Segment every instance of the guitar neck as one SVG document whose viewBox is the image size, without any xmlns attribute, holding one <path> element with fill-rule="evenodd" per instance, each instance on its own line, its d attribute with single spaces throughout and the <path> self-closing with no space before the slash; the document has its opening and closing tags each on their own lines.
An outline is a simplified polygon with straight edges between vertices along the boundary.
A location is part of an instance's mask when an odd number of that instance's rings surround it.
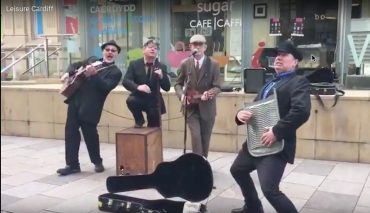
<svg viewBox="0 0 370 213">
<path fill-rule="evenodd" d="M 111 65 L 103 67 L 97 66 L 99 67 L 95 67 L 97 72 L 101 71 L 110 67 L 114 65 L 115 64 L 111 64 Z M 77 72 L 77 74 L 81 74 L 85 72 L 86 71 L 88 70 L 85 68 L 81 70 L 77 70 L 76 74 Z"/>
<path fill-rule="evenodd" d="M 151 188 L 155 188 L 153 183 L 153 179 L 152 175 L 136 175 L 132 176 L 111 176 L 107 178 L 106 182 L 107 190 L 112 193 L 119 192 L 129 191 L 143 189 Z"/>
</svg>

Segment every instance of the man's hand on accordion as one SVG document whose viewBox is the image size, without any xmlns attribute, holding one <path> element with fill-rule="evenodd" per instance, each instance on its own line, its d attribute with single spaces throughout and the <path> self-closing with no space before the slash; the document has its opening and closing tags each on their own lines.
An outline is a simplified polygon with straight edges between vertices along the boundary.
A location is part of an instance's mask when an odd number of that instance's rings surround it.
<svg viewBox="0 0 370 213">
<path fill-rule="evenodd" d="M 272 130 L 272 127 L 268 127 L 267 126 L 266 131 L 262 136 L 261 138 L 262 144 L 268 147 L 270 147 L 275 141 L 276 143 L 276 138 Z"/>
<path fill-rule="evenodd" d="M 245 123 L 249 122 L 249 121 L 252 116 L 252 112 L 246 110 L 242 110 L 238 112 L 237 115 L 237 119 L 241 122 L 245 124 Z"/>
</svg>

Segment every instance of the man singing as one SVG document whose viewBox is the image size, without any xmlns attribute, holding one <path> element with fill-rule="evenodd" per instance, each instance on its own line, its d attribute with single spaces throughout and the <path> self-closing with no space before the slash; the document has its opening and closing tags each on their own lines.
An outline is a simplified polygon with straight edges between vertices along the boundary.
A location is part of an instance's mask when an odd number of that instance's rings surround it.
<svg viewBox="0 0 370 213">
<path fill-rule="evenodd" d="M 219 65 L 204 54 L 207 48 L 206 40 L 203 35 L 195 34 L 190 39 L 190 47 L 193 53 L 194 57 L 190 57 L 182 63 L 178 71 L 179 75 L 175 85 L 176 93 L 179 99 L 183 102 L 184 106 L 187 111 L 187 121 L 191 134 L 193 152 L 206 157 L 208 156 L 208 152 L 212 130 L 214 125 L 216 113 L 216 97 L 219 92 L 220 94 L 220 72 Z M 184 87 L 187 83 L 186 94 L 184 92 Z M 187 98 L 187 103 L 184 103 L 185 95 Z"/>
<path fill-rule="evenodd" d="M 115 88 L 119 82 L 122 76 L 122 71 L 113 63 L 120 52 L 121 48 L 112 40 L 102 45 L 101 48 L 103 52 L 103 58 L 98 60 L 96 57 L 91 57 L 83 61 L 72 64 L 68 67 L 66 74 L 62 76 L 62 81 L 66 80 L 70 74 L 71 77 L 77 70 L 85 69 L 83 74 L 86 78 L 78 90 L 64 102 L 68 104 L 67 118 L 65 128 L 65 151 L 66 167 L 57 170 L 57 174 L 64 175 L 81 172 L 78 156 L 81 137 L 79 130 L 81 128 L 88 151 L 91 162 L 95 165 L 95 172 L 103 172 L 104 168 L 100 154 L 100 150 L 99 137 L 97 129 L 97 124 L 99 123 L 104 103 L 109 92 Z M 97 61 L 103 62 L 97 68 L 90 64 Z"/>
</svg>

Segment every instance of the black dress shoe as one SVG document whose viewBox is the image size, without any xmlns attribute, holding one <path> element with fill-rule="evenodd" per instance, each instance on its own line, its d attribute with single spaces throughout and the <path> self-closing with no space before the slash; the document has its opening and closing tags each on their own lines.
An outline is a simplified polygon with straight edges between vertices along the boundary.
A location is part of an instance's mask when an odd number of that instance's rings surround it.
<svg viewBox="0 0 370 213">
<path fill-rule="evenodd" d="M 142 128 L 145 122 L 144 120 L 139 120 L 138 122 L 135 118 L 135 123 L 134 128 Z"/>
<path fill-rule="evenodd" d="M 143 124 L 141 124 L 135 123 L 134 128 L 142 128 L 143 126 Z"/>
<path fill-rule="evenodd" d="M 59 174 L 62 176 L 71 174 L 76 173 L 82 172 L 81 171 L 80 166 L 71 166 L 67 165 L 66 167 L 58 169 L 57 172 Z"/>
<path fill-rule="evenodd" d="M 263 208 L 261 207 L 256 209 L 252 209 L 248 208 L 245 204 L 243 207 L 235 209 L 232 209 L 231 213 L 264 213 Z"/>
<path fill-rule="evenodd" d="M 105 169 L 102 163 L 98 164 L 95 164 L 95 172 L 100 173 L 104 171 Z"/>
</svg>

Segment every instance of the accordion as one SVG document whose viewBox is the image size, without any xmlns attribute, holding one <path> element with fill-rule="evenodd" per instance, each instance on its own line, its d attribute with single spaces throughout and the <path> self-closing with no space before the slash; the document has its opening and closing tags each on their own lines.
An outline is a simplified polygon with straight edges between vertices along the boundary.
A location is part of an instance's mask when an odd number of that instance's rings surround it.
<svg viewBox="0 0 370 213">
<path fill-rule="evenodd" d="M 277 141 L 269 147 L 262 144 L 261 139 L 263 133 L 265 133 L 267 128 L 273 126 L 277 123 L 280 118 L 278 105 L 276 91 L 274 91 L 274 95 L 272 95 L 265 99 L 255 102 L 251 104 L 246 104 L 244 109 L 252 112 L 252 116 L 247 124 L 247 144 L 248 150 L 251 155 L 255 157 L 270 155 L 278 153 L 282 151 L 284 147 L 284 140 Z"/>
</svg>

